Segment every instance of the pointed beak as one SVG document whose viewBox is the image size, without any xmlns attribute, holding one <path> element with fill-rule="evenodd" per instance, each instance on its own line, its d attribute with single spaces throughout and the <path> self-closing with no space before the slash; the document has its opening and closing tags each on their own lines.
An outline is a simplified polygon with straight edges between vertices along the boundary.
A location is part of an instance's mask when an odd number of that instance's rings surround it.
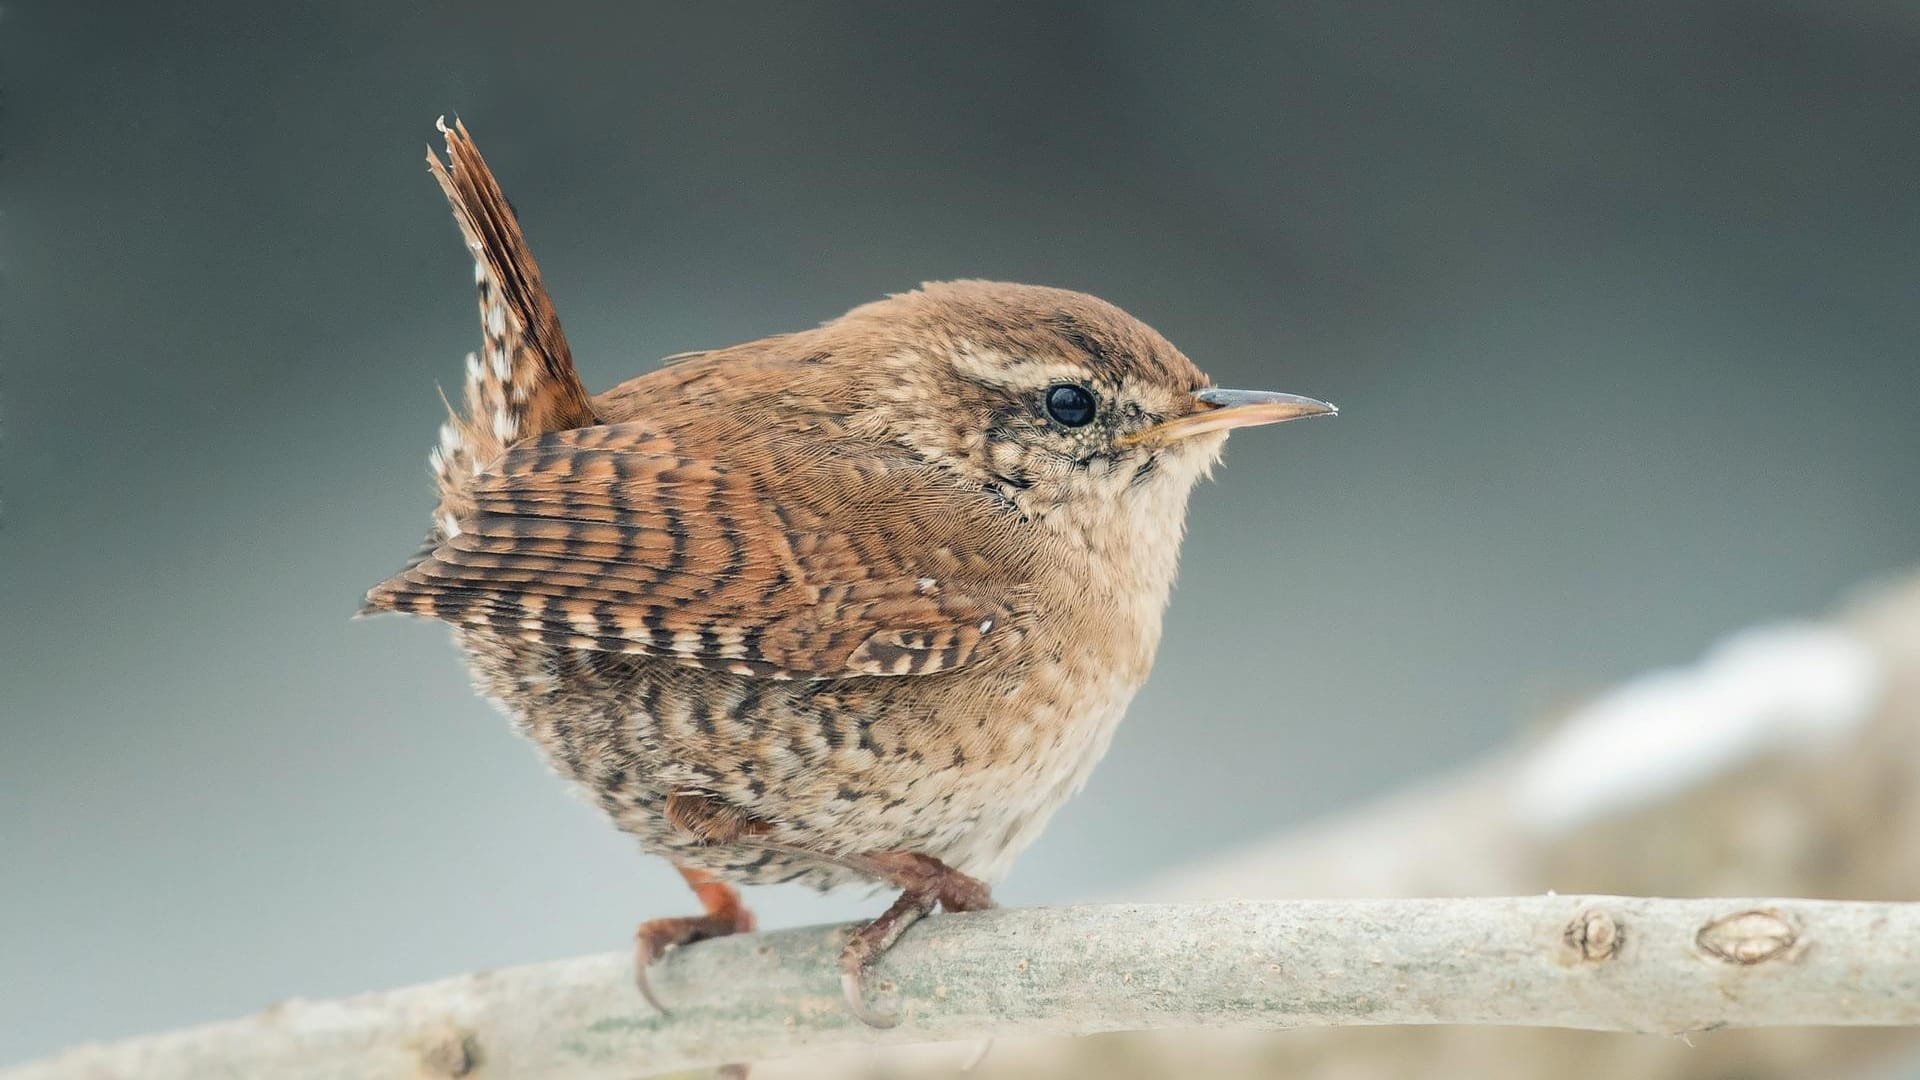
<svg viewBox="0 0 1920 1080">
<path fill-rule="evenodd" d="M 1164 444 L 1208 432 L 1276 423 L 1307 417 L 1337 415 L 1338 409 L 1332 404 L 1312 398 L 1277 392 L 1207 388 L 1194 393 L 1197 411 L 1138 432 L 1127 439 L 1128 443 L 1154 442 Z"/>
</svg>

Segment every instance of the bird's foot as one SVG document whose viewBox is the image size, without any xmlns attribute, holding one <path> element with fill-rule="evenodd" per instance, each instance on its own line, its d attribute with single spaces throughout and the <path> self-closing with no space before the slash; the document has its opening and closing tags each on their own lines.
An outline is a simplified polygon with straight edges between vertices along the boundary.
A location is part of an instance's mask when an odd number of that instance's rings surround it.
<svg viewBox="0 0 1920 1080">
<path fill-rule="evenodd" d="M 995 906 L 987 885 L 928 856 L 907 852 L 887 852 L 866 856 L 861 860 L 878 876 L 903 890 L 898 899 L 879 917 L 855 933 L 844 948 L 840 960 L 842 992 L 851 1013 L 861 1021 L 877 1029 L 897 1025 L 899 1016 L 877 1013 L 866 1004 L 863 980 L 870 964 L 894 945 L 902 934 L 937 905 L 948 912 L 984 910 Z"/>
<path fill-rule="evenodd" d="M 737 933 L 752 932 L 756 927 L 755 917 L 743 904 L 737 891 L 704 871 L 676 866 L 701 901 L 704 913 L 698 916 L 654 919 L 640 924 L 635 933 L 635 981 L 641 996 L 661 1014 L 669 1013 L 651 987 L 648 975 L 649 967 L 671 949 Z"/>
</svg>

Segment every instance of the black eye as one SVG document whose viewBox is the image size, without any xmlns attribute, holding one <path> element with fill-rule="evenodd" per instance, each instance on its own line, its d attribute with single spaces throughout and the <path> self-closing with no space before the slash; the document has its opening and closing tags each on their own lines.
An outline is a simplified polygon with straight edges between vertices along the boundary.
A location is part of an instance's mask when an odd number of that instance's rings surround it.
<svg viewBox="0 0 1920 1080">
<path fill-rule="evenodd" d="M 1051 387 L 1046 392 L 1045 403 L 1048 414 L 1056 421 L 1068 427 L 1083 427 L 1095 417 L 1096 403 L 1092 393 L 1079 385 L 1059 384 Z"/>
</svg>

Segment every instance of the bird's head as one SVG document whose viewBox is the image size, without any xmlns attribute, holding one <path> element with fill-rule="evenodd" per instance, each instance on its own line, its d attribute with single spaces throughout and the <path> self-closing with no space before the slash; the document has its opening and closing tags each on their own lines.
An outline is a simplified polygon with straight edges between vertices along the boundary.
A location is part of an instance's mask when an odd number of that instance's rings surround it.
<svg viewBox="0 0 1920 1080">
<path fill-rule="evenodd" d="M 1086 507 L 1096 517 L 1178 513 L 1189 488 L 1210 470 L 1231 429 L 1335 413 L 1332 404 L 1284 393 L 1218 389 L 1192 362 L 1155 330 L 1103 300 L 1068 290 L 990 282 L 961 281 L 935 284 L 857 308 L 826 329 L 857 336 L 882 373 L 856 423 L 868 434 L 898 440 L 985 487 L 1030 518 L 1049 518 L 1068 507 Z"/>
</svg>

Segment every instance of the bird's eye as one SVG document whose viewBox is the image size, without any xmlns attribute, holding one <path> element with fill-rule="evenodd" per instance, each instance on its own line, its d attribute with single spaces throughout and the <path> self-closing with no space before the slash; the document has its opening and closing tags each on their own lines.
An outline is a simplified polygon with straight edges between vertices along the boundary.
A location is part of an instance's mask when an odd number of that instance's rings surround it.
<svg viewBox="0 0 1920 1080">
<path fill-rule="evenodd" d="M 1051 387 L 1046 391 L 1045 402 L 1047 412 L 1054 420 L 1067 427 L 1080 427 L 1090 422 L 1095 417 L 1096 403 L 1093 394 L 1084 387 L 1071 384 L 1059 384 Z"/>
</svg>

